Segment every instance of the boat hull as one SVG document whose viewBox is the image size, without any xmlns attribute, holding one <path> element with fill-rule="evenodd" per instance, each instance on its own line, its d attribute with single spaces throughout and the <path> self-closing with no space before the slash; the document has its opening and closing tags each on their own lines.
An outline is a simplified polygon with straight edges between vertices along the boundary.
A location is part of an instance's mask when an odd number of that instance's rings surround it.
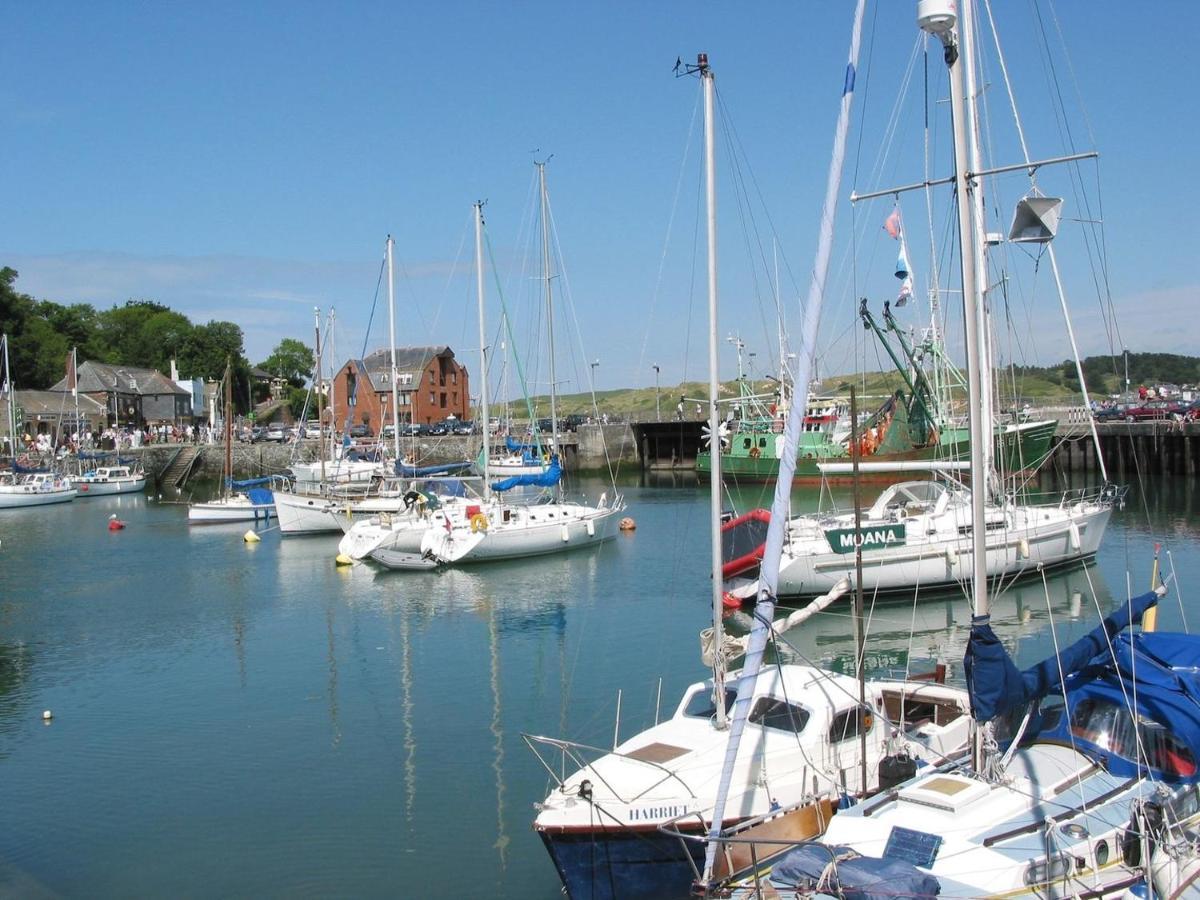
<svg viewBox="0 0 1200 900">
<path fill-rule="evenodd" d="M 989 535 L 987 541 L 987 570 L 989 577 L 1001 575 L 1013 577 L 1037 572 L 1044 568 L 1073 564 L 1090 558 L 1095 555 L 1111 514 L 1111 507 L 1103 506 L 1065 520 L 1017 527 Z M 971 540 L 968 534 L 955 541 L 891 546 L 863 553 L 863 590 L 880 593 L 945 588 L 969 581 L 973 565 Z M 780 569 L 778 589 L 780 596 L 814 596 L 828 592 L 844 577 L 855 578 L 855 553 L 827 553 L 788 555 Z"/>
<path fill-rule="evenodd" d="M 1029 471 L 1037 468 L 1049 454 L 1057 423 L 1052 420 L 1025 425 L 1004 427 L 996 432 L 994 447 L 998 467 L 1007 472 Z M 850 457 L 840 444 L 802 446 L 798 456 L 793 480 L 797 482 L 814 482 L 822 480 L 833 483 L 850 482 L 853 475 L 823 475 L 819 467 L 822 463 L 849 461 Z M 747 482 L 770 482 L 778 478 L 779 458 L 767 455 L 751 456 L 732 451 L 721 454 L 722 476 L 731 480 Z M 942 463 L 950 461 L 966 461 L 969 457 L 969 441 L 951 438 L 945 442 L 897 453 L 879 453 L 866 458 L 873 462 L 919 462 Z M 701 451 L 696 457 L 696 471 L 703 481 L 711 476 L 711 457 L 707 451 Z M 861 475 L 863 480 L 894 480 L 895 475 Z"/>
<path fill-rule="evenodd" d="M 0 489 L 0 509 L 13 509 L 47 505 L 68 502 L 76 499 L 77 493 L 74 489 L 39 491 L 14 491 L 10 489 Z"/>
<path fill-rule="evenodd" d="M 515 516 L 510 521 L 494 524 L 484 532 L 465 527 L 454 528 L 450 532 L 433 524 L 425 530 L 419 548 L 421 553 L 430 553 L 441 560 L 459 564 L 538 556 L 591 547 L 614 537 L 617 509 L 609 508 L 565 520 L 544 520 L 537 516 L 547 516 L 550 506 L 525 511 L 518 521 Z"/>
<path fill-rule="evenodd" d="M 101 480 L 94 480 L 85 478 L 71 479 L 73 485 L 78 493 L 79 498 L 144 492 L 146 483 L 145 476 L 137 478 Z"/>
<path fill-rule="evenodd" d="M 212 501 L 214 502 L 189 504 L 188 515 L 189 524 L 218 524 L 222 523 L 268 521 L 276 509 L 273 504 L 261 504 L 257 505 L 247 502 L 240 503 L 234 502 Z"/>
<path fill-rule="evenodd" d="M 614 828 L 601 832 L 554 832 L 539 829 L 540 836 L 557 870 L 567 895 L 572 900 L 622 900 L 687 898 L 696 875 L 692 867 L 703 868 L 703 843 L 683 840 L 653 829 L 633 831 L 628 829 Z"/>
</svg>

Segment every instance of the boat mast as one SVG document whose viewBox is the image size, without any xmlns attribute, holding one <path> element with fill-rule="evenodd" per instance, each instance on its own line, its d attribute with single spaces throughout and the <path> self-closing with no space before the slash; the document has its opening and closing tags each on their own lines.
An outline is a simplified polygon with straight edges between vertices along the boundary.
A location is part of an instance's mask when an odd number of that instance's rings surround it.
<svg viewBox="0 0 1200 900">
<path fill-rule="evenodd" d="M 720 420 L 717 401 L 719 394 L 718 359 L 718 332 L 716 230 L 715 142 L 714 101 L 715 86 L 713 71 L 709 68 L 707 53 L 700 53 L 697 59 L 697 68 L 703 88 L 704 105 L 705 176 L 707 219 L 707 265 L 709 328 L 708 354 L 709 358 L 709 430 L 711 469 L 710 495 L 711 533 L 711 571 L 712 609 L 715 645 L 718 649 L 713 661 L 714 704 L 716 712 L 715 726 L 719 731 L 727 728 L 725 701 L 725 662 L 720 652 L 723 630 L 723 614 L 722 593 L 723 585 L 720 522 L 722 507 Z M 720 823 L 714 822 L 713 827 L 719 829 Z"/>
<path fill-rule="evenodd" d="M 483 421 L 482 430 L 482 451 L 483 459 L 482 470 L 484 499 L 490 499 L 490 490 L 487 467 L 490 455 L 488 374 L 484 300 L 484 285 L 482 239 L 483 220 L 482 213 L 482 202 L 476 202 L 474 206 L 475 220 L 476 264 L 476 284 L 480 349 L 480 413 Z"/>
<path fill-rule="evenodd" d="M 985 506 L 987 498 L 987 446 L 990 437 L 983 414 L 986 407 L 986 359 L 980 326 L 982 318 L 978 263 L 982 255 L 982 235 L 974 233 L 981 222 L 974 213 L 980 185 L 968 175 L 972 156 L 970 132 L 975 127 L 967 108 L 973 109 L 973 102 L 968 104 L 966 71 L 971 67 L 970 27 L 971 5 L 968 1 L 959 8 L 961 32 L 957 31 L 954 4 L 930 4 L 941 7 L 940 11 L 925 14 L 926 7 L 918 6 L 918 24 L 925 31 L 940 39 L 944 48 L 944 58 L 949 70 L 954 147 L 954 177 L 959 227 L 958 231 L 966 340 L 972 517 L 972 594 L 974 616 L 987 616 L 990 608 L 987 592 Z"/>
<path fill-rule="evenodd" d="M 322 491 L 325 485 L 325 456 L 323 424 L 322 369 L 320 323 L 320 307 L 314 307 L 315 347 L 314 351 L 315 365 L 315 379 L 314 384 L 316 391 L 318 419 L 318 449 L 319 453 Z"/>
<path fill-rule="evenodd" d="M 394 303 L 393 256 L 394 241 L 389 233 L 386 240 L 386 250 L 388 281 L 389 327 L 390 349 L 390 370 L 391 396 L 393 415 L 393 437 L 394 459 L 397 463 L 401 459 L 400 454 L 399 435 L 400 437 L 396 353 Z"/>
<path fill-rule="evenodd" d="M 225 372 L 224 409 L 224 476 L 223 495 L 228 498 L 232 492 L 232 372 L 231 357 L 227 356 L 227 364 Z"/>
<path fill-rule="evenodd" d="M 8 334 L 3 334 L 4 360 L 4 372 L 5 376 L 4 385 L 7 398 L 9 433 L 9 453 L 11 458 L 15 459 L 17 455 L 17 448 L 15 405 L 15 395 L 9 357 L 9 341 Z"/>
<path fill-rule="evenodd" d="M 553 318 L 552 283 L 549 225 L 548 216 L 549 212 L 545 173 L 545 162 L 536 163 L 538 169 L 541 201 L 542 246 L 549 357 L 551 440 L 551 453 L 556 456 L 559 452 L 559 440 L 556 401 L 556 374 Z"/>
</svg>

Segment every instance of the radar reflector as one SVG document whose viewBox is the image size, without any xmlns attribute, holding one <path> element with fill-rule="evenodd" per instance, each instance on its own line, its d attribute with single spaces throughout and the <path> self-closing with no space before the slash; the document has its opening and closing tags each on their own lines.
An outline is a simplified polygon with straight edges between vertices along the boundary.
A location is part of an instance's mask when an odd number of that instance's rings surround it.
<svg viewBox="0 0 1200 900">
<path fill-rule="evenodd" d="M 1048 243 L 1055 237 L 1059 223 L 1063 199 L 1030 195 L 1018 201 L 1009 235 L 1009 241 L 1019 243 Z"/>
</svg>

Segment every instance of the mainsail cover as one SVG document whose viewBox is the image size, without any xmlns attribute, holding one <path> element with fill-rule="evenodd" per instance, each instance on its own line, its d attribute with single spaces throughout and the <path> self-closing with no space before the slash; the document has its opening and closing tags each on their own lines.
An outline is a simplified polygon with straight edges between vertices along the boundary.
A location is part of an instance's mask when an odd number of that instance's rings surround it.
<svg viewBox="0 0 1200 900">
<path fill-rule="evenodd" d="M 1060 688 L 1063 681 L 1098 659 L 1113 662 L 1112 640 L 1131 624 L 1138 623 L 1147 609 L 1156 603 L 1159 597 L 1158 592 L 1150 591 L 1122 605 L 1086 635 L 1057 654 L 1020 672 L 990 626 L 990 616 L 974 617 L 964 661 L 964 666 L 973 716 L 979 722 L 990 721 L 1010 711 L 1037 701 Z"/>
<path fill-rule="evenodd" d="M 833 233 L 850 117 L 865 1 L 857 0 L 851 43 L 821 218 L 820 234 L 799 338 L 800 346 L 793 380 L 794 392 L 784 434 L 784 441 L 764 552 L 753 624 L 731 722 L 726 754 L 714 806 L 705 858 L 703 881 L 711 881 L 732 776 L 749 711 L 757 674 L 760 668 L 774 617 L 780 563 L 785 529 L 790 517 L 790 495 L 808 397 L 808 387 L 815 355 L 815 345 L 832 247 Z"/>
<path fill-rule="evenodd" d="M 562 471 L 557 454 L 552 459 L 546 470 L 541 473 L 515 476 L 494 483 L 490 486 L 493 491 L 501 492 L 523 486 L 546 487 L 553 487 L 561 481 Z"/>
</svg>

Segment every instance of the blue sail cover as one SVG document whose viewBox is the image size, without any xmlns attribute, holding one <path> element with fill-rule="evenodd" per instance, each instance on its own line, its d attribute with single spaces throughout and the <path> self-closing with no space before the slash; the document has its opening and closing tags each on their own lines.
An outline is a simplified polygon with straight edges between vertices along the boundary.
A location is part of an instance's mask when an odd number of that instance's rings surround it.
<svg viewBox="0 0 1200 900">
<path fill-rule="evenodd" d="M 1091 632 L 1061 652 L 1022 672 L 1018 670 L 990 626 L 990 616 L 974 617 L 964 661 L 964 665 L 973 715 L 978 722 L 985 722 L 1040 699 L 1061 687 L 1060 672 L 1068 676 L 1095 661 L 1111 660 L 1110 644 L 1112 637 L 1124 631 L 1131 623 L 1138 623 L 1146 610 L 1157 602 L 1158 595 L 1152 591 L 1133 599 L 1115 611 Z"/>
<path fill-rule="evenodd" d="M 258 506 L 270 505 L 274 503 L 274 499 L 272 491 L 264 488 L 256 487 L 248 490 L 247 495 L 253 505 Z"/>
<path fill-rule="evenodd" d="M 523 486 L 546 487 L 554 487 L 561 479 L 562 471 L 557 455 L 551 458 L 551 463 L 545 471 L 539 474 L 524 475 L 514 476 L 492 484 L 490 489 L 500 492 Z"/>
<path fill-rule="evenodd" d="M 469 460 L 437 465 L 419 467 L 406 464 L 398 459 L 395 463 L 395 473 L 402 477 L 421 477 L 442 474 L 456 474 L 464 472 L 470 469 L 473 463 Z"/>
<path fill-rule="evenodd" d="M 515 439 L 510 435 L 506 437 L 506 448 L 511 452 L 522 452 L 528 454 L 530 451 L 535 453 L 540 450 L 540 446 L 538 442 L 527 443 Z M 538 461 L 535 458 L 534 462 Z"/>
<path fill-rule="evenodd" d="M 245 489 L 271 483 L 273 479 L 271 476 L 251 479 L 241 480 L 236 480 L 228 479 L 227 482 L 229 486 L 235 489 Z"/>
<path fill-rule="evenodd" d="M 1065 681 L 1069 709 L 1079 717 L 1062 716 L 1039 735 L 1039 739 L 1069 743 L 1102 758 L 1106 769 L 1116 776 L 1133 778 L 1145 776 L 1146 765 L 1157 771 L 1157 777 L 1174 782 L 1196 782 L 1200 777 L 1200 636 L 1171 633 L 1117 634 L 1111 649 Z M 1088 733 L 1087 701 L 1121 710 L 1135 709 L 1105 735 Z"/>
</svg>

